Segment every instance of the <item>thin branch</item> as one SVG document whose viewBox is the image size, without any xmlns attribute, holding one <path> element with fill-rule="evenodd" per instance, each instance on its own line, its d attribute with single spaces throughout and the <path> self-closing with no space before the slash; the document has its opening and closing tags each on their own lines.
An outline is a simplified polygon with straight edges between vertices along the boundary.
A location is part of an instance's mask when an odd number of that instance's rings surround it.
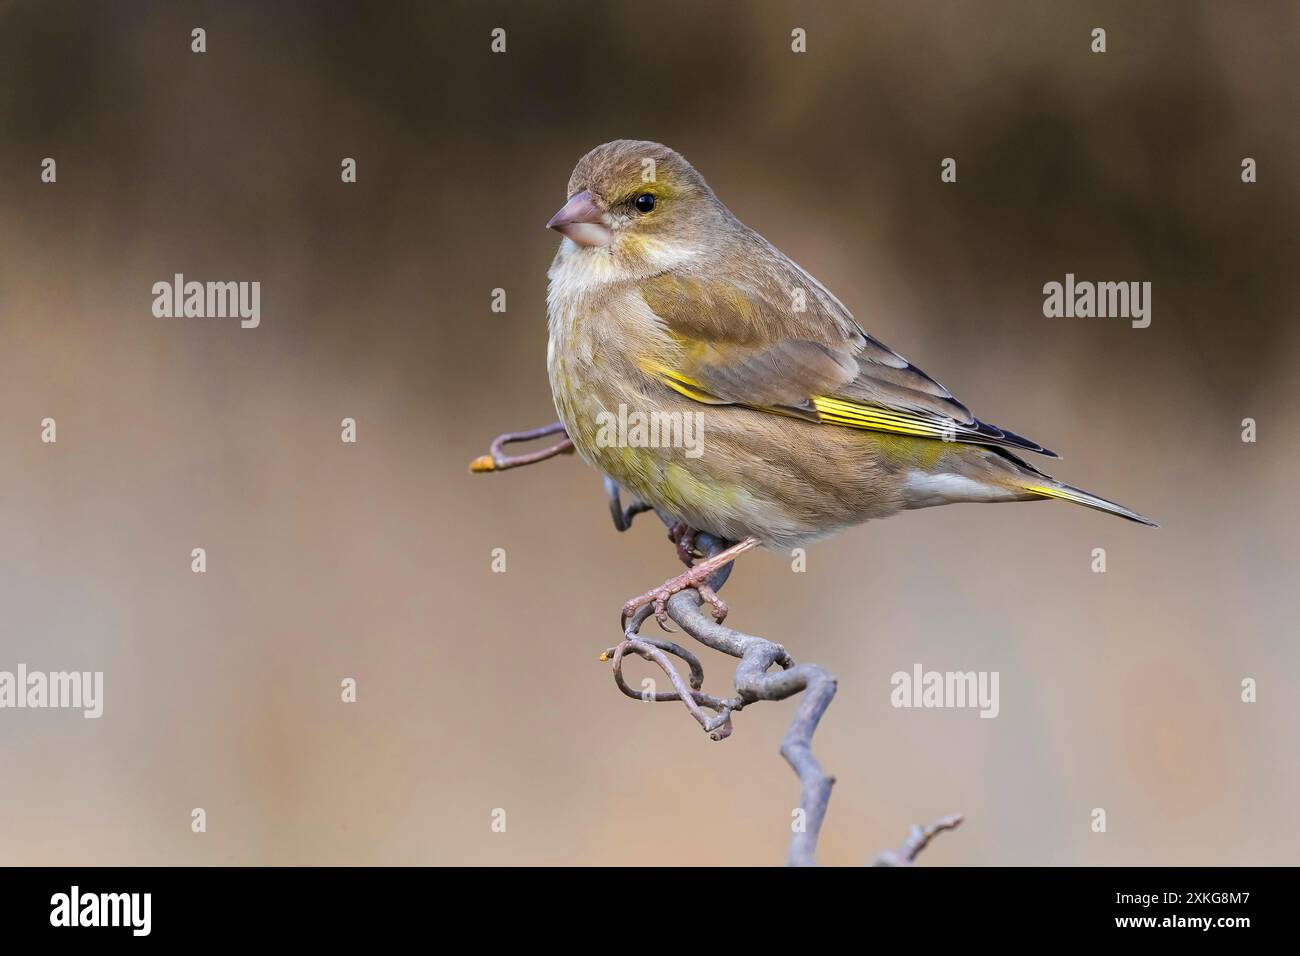
<svg viewBox="0 0 1300 956">
<path fill-rule="evenodd" d="M 629 637 L 610 652 L 617 685 L 628 696 L 645 701 L 681 700 L 703 729 L 715 740 L 725 739 L 732 731 L 730 713 L 742 704 L 737 700 L 723 700 L 688 686 L 663 651 L 648 640 Z M 629 650 L 659 665 L 675 688 L 672 692 L 636 691 L 626 684 L 621 668 L 622 659 Z M 702 708 L 709 708 L 715 712 L 711 718 Z"/>
<path fill-rule="evenodd" d="M 963 822 L 964 817 L 960 814 L 954 814 L 937 820 L 926 828 L 913 824 L 908 838 L 898 850 L 886 850 L 879 855 L 872 865 L 885 867 L 894 866 L 912 866 L 921 851 L 925 849 L 936 835 L 942 832 L 955 829 Z"/>
<path fill-rule="evenodd" d="M 739 700 L 745 705 L 762 700 L 776 701 L 805 692 L 783 739 L 780 752 L 801 781 L 800 804 L 803 816 L 792 835 L 786 862 L 792 866 L 814 865 L 816 848 L 834 780 L 824 770 L 812 752 L 812 738 L 837 689 L 836 679 L 818 665 L 796 664 L 782 645 L 718 624 L 702 611 L 700 595 L 694 589 L 675 594 L 668 604 L 669 615 L 682 630 L 709 647 L 739 659 L 734 680 Z M 769 674 L 774 665 L 782 669 Z"/>
<path fill-rule="evenodd" d="M 636 499 L 626 509 L 621 505 L 619 485 L 607 475 L 603 478 L 612 518 L 616 529 L 620 532 L 628 530 L 631 526 L 632 520 L 639 514 L 653 509 L 651 505 Z"/>
<path fill-rule="evenodd" d="M 491 443 L 489 453 L 476 458 L 470 463 L 469 470 L 474 473 L 485 473 L 506 470 L 536 463 L 561 454 L 571 454 L 574 449 L 573 443 L 567 436 L 563 425 L 559 421 L 528 431 L 501 434 Z M 535 452 L 519 455 L 506 455 L 503 450 L 507 444 L 529 441 L 555 434 L 565 434 L 564 438 L 555 444 Z"/>
</svg>

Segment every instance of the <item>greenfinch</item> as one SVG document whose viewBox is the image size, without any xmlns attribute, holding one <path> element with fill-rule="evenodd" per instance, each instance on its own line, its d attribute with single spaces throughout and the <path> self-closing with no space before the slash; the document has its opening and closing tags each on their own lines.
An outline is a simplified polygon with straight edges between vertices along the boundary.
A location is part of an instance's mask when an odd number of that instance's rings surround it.
<svg viewBox="0 0 1300 956">
<path fill-rule="evenodd" d="M 665 145 L 620 139 L 597 147 L 579 161 L 568 182 L 567 201 L 547 225 L 563 235 L 548 276 L 548 373 L 558 415 L 580 456 L 631 493 L 677 523 L 679 537 L 702 531 L 738 546 L 726 552 L 726 561 L 750 546 L 791 549 L 870 519 L 942 504 L 1062 499 L 1149 525 L 1154 523 L 1128 508 L 1057 481 L 1019 457 L 1025 453 L 1058 457 L 1041 444 L 978 419 L 942 385 L 861 328 L 847 308 L 814 277 L 734 216 L 690 163 Z M 706 582 L 721 563 L 708 562 L 629 603 L 624 615 L 653 600 L 660 618 L 668 595 L 695 586 L 725 614 Z"/>
</svg>

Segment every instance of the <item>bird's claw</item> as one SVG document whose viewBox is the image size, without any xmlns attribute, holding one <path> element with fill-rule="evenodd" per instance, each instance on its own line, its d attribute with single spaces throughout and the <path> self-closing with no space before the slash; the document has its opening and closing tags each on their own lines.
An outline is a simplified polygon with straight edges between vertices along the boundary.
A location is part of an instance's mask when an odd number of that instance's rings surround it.
<svg viewBox="0 0 1300 956">
<path fill-rule="evenodd" d="M 712 606 L 715 623 L 722 624 L 729 612 L 729 607 L 707 583 L 702 583 L 696 588 L 701 598 Z"/>
<path fill-rule="evenodd" d="M 689 568 L 682 574 L 665 582 L 660 586 L 628 601 L 622 609 L 621 626 L 626 632 L 628 620 L 648 604 L 653 603 L 655 620 L 665 632 L 673 633 L 673 629 L 669 625 L 667 603 L 676 594 L 689 589 L 696 589 L 702 600 L 712 605 L 715 622 L 720 623 L 727 617 L 729 608 L 708 583 L 716 568 L 701 566 Z"/>
<path fill-rule="evenodd" d="M 687 567 L 691 566 L 696 555 L 695 540 L 695 532 L 686 523 L 678 522 L 671 527 L 668 532 L 668 539 L 674 543 L 677 556 Z"/>
</svg>

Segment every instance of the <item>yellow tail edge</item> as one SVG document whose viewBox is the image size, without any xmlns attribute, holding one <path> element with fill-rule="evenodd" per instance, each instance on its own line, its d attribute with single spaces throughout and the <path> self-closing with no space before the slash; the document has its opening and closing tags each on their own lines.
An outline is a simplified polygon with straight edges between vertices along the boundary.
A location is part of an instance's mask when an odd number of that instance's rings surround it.
<svg viewBox="0 0 1300 956">
<path fill-rule="evenodd" d="M 1159 527 L 1156 523 L 1136 512 L 1116 503 L 1071 486 L 1065 485 L 1022 485 L 1023 490 L 1043 497 L 1061 499 L 1115 515 L 1151 527 Z"/>
</svg>

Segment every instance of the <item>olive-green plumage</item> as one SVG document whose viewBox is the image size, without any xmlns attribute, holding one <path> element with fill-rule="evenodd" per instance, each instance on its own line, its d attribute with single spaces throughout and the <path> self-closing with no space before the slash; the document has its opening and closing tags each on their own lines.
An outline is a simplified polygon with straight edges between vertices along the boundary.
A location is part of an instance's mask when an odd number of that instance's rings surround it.
<svg viewBox="0 0 1300 956">
<path fill-rule="evenodd" d="M 769 547 L 788 547 L 906 509 L 963 501 L 1039 500 L 1056 496 L 1149 524 L 1133 511 L 1057 482 L 1016 457 L 1019 450 L 1054 455 L 1029 439 L 981 422 L 943 386 L 863 331 L 846 308 L 813 277 L 733 216 L 684 157 L 657 143 L 621 140 L 595 148 L 578 163 L 568 185 L 569 202 L 549 224 L 566 235 L 550 270 L 548 371 L 559 415 L 581 456 L 637 496 L 692 527 L 734 541 L 753 535 Z M 698 421 L 702 441 L 692 444 L 612 439 L 608 424 L 620 416 L 667 422 Z"/>
</svg>

